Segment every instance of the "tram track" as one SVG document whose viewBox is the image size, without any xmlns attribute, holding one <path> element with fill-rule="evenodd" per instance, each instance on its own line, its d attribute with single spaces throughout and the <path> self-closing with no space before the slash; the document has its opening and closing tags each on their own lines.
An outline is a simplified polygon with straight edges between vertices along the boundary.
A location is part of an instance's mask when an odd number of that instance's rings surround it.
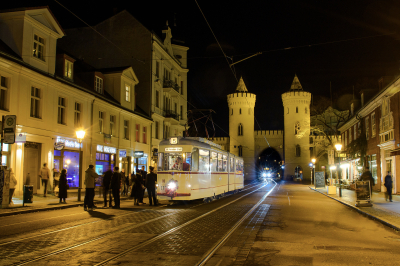
<svg viewBox="0 0 400 266">
<path fill-rule="evenodd" d="M 42 260 L 69 250 L 77 248 L 111 236 L 116 232 L 121 233 L 149 224 L 158 220 L 163 219 L 169 216 L 178 214 L 177 212 L 173 212 L 144 222 L 133 225 L 129 225 L 125 228 L 119 228 L 116 230 L 111 231 L 88 240 L 63 248 L 48 253 L 43 255 L 14 264 L 15 265 L 25 265 Z M 114 260 L 133 250 L 138 249 L 156 241 L 161 238 L 178 230 L 190 224 L 235 202 L 259 190 L 268 184 L 260 185 L 252 182 L 245 187 L 242 191 L 252 190 L 248 193 L 247 193 L 232 201 L 206 213 L 194 219 L 190 220 L 183 224 L 175 227 L 162 234 L 151 239 L 141 244 L 135 246 L 97 265 L 103 265 L 109 261 Z M 3 243 L 0 244 L 0 246 L 21 241 L 54 233 L 72 229 L 81 226 L 88 225 L 104 221 L 105 220 L 99 220 L 70 227 L 42 234 Z M 198 207 L 207 203 L 201 203 L 203 204 L 196 205 L 186 209 L 190 209 Z M 120 217 L 134 214 L 130 213 L 130 214 L 121 215 Z M 149 210 L 144 210 L 140 212 L 142 213 Z M 254 190 L 251 189 L 258 187 Z M 237 195 L 236 193 L 231 195 Z M 135 214 L 140 213 L 137 212 Z M 109 220 L 114 218 L 110 218 Z"/>
</svg>

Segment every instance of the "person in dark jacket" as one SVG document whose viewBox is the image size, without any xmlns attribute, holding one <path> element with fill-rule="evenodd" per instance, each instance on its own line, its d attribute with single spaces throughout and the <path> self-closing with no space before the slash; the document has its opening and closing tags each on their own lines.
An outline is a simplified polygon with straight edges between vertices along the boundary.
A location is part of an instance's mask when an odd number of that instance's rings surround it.
<svg viewBox="0 0 400 266">
<path fill-rule="evenodd" d="M 365 172 L 361 175 L 360 180 L 361 181 L 370 181 L 369 185 L 371 198 L 372 198 L 372 188 L 375 184 L 374 178 L 372 176 L 371 171 L 370 173 L 369 168 L 368 166 L 365 168 Z"/>
<path fill-rule="evenodd" d="M 59 180 L 59 193 L 60 203 L 64 202 L 65 203 L 66 203 L 67 193 L 68 185 L 66 176 L 67 172 L 66 168 L 61 171 L 61 174 Z"/>
<path fill-rule="evenodd" d="M 127 191 L 127 188 L 125 180 L 126 178 L 125 174 L 125 170 L 123 169 L 121 169 L 121 195 L 126 195 Z"/>
<path fill-rule="evenodd" d="M 391 203 L 392 201 L 392 191 L 393 183 L 392 178 L 390 174 L 390 171 L 388 171 L 386 177 L 385 175 L 384 185 L 386 188 L 387 192 L 386 197 L 386 202 L 388 199 L 388 197 Z"/>
<path fill-rule="evenodd" d="M 149 200 L 149 205 L 151 206 L 153 205 L 152 203 L 154 202 L 154 206 L 157 206 L 156 191 L 157 174 L 154 173 L 154 167 L 150 166 L 149 168 L 150 170 L 150 174 L 148 174 L 146 179 L 145 186 L 147 188 Z"/>
<path fill-rule="evenodd" d="M 142 190 L 143 180 L 140 174 L 139 173 L 137 174 L 132 176 L 132 188 L 131 197 L 135 198 L 134 199 L 134 205 L 139 205 L 139 203 L 142 198 Z"/>
<path fill-rule="evenodd" d="M 121 174 L 119 171 L 119 167 L 114 167 L 114 170 L 111 181 L 111 185 L 112 193 L 114 198 L 114 202 L 115 204 L 113 208 L 120 208 L 120 197 L 121 181 Z"/>
<path fill-rule="evenodd" d="M 146 181 L 147 175 L 147 171 L 146 173 L 145 168 L 143 165 L 140 172 L 141 173 L 142 179 L 142 184 L 144 185 Z M 143 202 L 143 200 L 146 188 L 143 188 L 142 191 L 142 195 L 140 203 L 145 204 L 147 204 Z"/>
<path fill-rule="evenodd" d="M 105 173 L 103 179 L 103 190 L 104 204 L 104 208 L 108 207 L 107 206 L 107 198 L 108 194 L 110 194 L 109 197 L 110 197 L 109 202 L 109 207 L 112 207 L 112 197 L 110 192 L 111 181 L 113 173 L 111 169 L 111 167 L 109 167 L 109 168 Z"/>
</svg>

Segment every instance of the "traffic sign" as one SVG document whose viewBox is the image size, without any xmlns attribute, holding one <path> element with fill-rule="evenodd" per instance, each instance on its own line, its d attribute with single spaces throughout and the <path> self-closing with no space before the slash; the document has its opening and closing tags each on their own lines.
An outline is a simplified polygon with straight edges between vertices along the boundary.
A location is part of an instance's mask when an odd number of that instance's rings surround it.
<svg viewBox="0 0 400 266">
<path fill-rule="evenodd" d="M 3 127 L 4 133 L 4 139 L 3 143 L 10 144 L 14 144 L 15 142 L 16 121 L 16 115 L 8 115 L 4 117 Z"/>
</svg>

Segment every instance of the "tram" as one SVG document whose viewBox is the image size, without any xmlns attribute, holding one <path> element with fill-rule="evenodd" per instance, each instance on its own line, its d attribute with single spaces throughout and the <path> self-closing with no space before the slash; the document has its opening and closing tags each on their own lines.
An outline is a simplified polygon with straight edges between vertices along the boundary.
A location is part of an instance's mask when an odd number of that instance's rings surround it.
<svg viewBox="0 0 400 266">
<path fill-rule="evenodd" d="M 244 187 L 243 161 L 242 158 L 221 149 L 221 146 L 203 138 L 195 137 L 172 137 L 160 142 L 158 151 L 157 178 L 158 183 L 157 194 L 160 199 L 181 200 L 188 200 L 203 199 L 206 201 L 223 196 L 225 192 L 236 191 Z"/>
</svg>

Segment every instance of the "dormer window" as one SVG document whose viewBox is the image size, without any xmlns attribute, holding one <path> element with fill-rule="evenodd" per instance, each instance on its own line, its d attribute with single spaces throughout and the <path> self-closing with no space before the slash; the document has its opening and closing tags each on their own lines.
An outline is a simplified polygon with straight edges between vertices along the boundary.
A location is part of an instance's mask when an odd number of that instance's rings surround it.
<svg viewBox="0 0 400 266">
<path fill-rule="evenodd" d="M 97 92 L 102 94 L 103 92 L 103 79 L 97 76 L 95 76 L 95 88 L 96 92 Z"/>
<path fill-rule="evenodd" d="M 131 94 L 131 87 L 129 85 L 125 85 L 125 91 L 126 101 L 129 102 L 130 102 Z"/>
<path fill-rule="evenodd" d="M 44 61 L 44 54 L 45 42 L 43 38 L 35 34 L 34 35 L 33 53 L 33 56 Z"/>
<path fill-rule="evenodd" d="M 64 71 L 64 77 L 71 79 L 73 78 L 73 62 L 69 61 L 70 60 L 65 60 Z"/>
</svg>

